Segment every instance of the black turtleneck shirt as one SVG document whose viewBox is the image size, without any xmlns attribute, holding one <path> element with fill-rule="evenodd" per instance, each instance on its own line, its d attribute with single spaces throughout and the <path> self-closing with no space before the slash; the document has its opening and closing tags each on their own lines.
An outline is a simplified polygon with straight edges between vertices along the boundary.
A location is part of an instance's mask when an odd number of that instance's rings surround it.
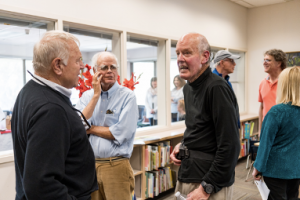
<svg viewBox="0 0 300 200">
<path fill-rule="evenodd" d="M 231 186 L 234 182 L 235 168 L 240 151 L 239 132 L 237 124 L 239 113 L 237 101 L 233 91 L 224 79 L 212 73 L 209 66 L 194 82 L 186 84 L 183 88 L 186 112 L 186 127 L 183 140 L 188 149 L 210 154 L 214 155 L 214 159 L 210 160 L 191 157 L 183 160 L 178 175 L 178 180 L 187 183 L 200 183 L 204 181 L 214 186 L 216 193 L 224 187 Z"/>
</svg>

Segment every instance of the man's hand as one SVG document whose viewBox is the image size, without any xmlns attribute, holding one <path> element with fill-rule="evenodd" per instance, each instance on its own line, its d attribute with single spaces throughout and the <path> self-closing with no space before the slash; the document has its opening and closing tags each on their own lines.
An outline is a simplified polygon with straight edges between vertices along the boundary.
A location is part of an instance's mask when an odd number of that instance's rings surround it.
<svg viewBox="0 0 300 200">
<path fill-rule="evenodd" d="M 86 131 L 87 134 L 92 134 L 93 130 L 93 129 L 96 127 L 92 125 L 90 126 L 92 127 L 87 130 Z"/>
<path fill-rule="evenodd" d="M 261 174 L 255 167 L 252 174 L 254 179 L 255 180 L 259 180 L 257 181 L 261 180 Z"/>
<path fill-rule="evenodd" d="M 185 200 L 207 200 L 209 198 L 210 194 L 208 194 L 205 192 L 203 187 L 202 186 L 201 184 L 199 187 L 199 188 L 196 189 L 187 195 L 187 199 Z"/>
<path fill-rule="evenodd" d="M 100 83 L 102 79 L 102 74 L 99 74 L 101 73 L 97 71 L 93 76 L 92 84 L 94 91 L 94 95 L 100 96 L 101 92 L 101 85 Z"/>
<path fill-rule="evenodd" d="M 176 159 L 175 155 L 176 157 L 176 154 L 180 153 L 179 152 L 179 147 L 181 143 L 178 143 L 175 147 L 173 151 L 170 156 L 171 160 L 173 161 L 175 165 L 180 166 L 181 164 L 181 160 Z"/>
<path fill-rule="evenodd" d="M 156 114 L 155 113 L 154 109 L 151 109 L 150 113 L 152 114 Z"/>
</svg>

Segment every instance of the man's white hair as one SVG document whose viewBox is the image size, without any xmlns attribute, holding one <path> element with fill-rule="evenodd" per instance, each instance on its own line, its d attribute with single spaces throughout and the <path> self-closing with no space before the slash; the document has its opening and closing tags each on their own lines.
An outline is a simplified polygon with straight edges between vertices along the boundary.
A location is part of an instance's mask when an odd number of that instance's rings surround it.
<svg viewBox="0 0 300 200">
<path fill-rule="evenodd" d="M 50 31 L 45 33 L 40 41 L 36 43 L 34 47 L 33 58 L 33 67 L 35 71 L 44 74 L 48 71 L 50 70 L 50 68 L 52 61 L 56 58 L 61 58 L 64 65 L 67 65 L 69 57 L 70 49 L 70 42 L 73 41 L 79 46 L 80 42 L 79 41 L 76 37 L 69 33 L 62 31 L 57 30 L 53 31 Z"/>
<path fill-rule="evenodd" d="M 119 66 L 117 57 L 116 56 L 116 55 L 110 52 L 109 52 L 103 51 L 105 52 L 99 52 L 95 54 L 92 58 L 92 67 L 96 70 L 97 70 L 96 68 L 98 67 L 97 62 L 99 57 L 100 57 L 106 54 L 111 55 L 116 60 L 117 66 Z"/>
</svg>

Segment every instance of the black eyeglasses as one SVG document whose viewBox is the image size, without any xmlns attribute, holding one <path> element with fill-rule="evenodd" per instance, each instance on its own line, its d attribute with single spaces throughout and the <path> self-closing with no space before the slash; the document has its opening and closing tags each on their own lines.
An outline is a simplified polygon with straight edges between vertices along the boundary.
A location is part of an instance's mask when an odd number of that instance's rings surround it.
<svg viewBox="0 0 300 200">
<path fill-rule="evenodd" d="M 115 71 L 119 68 L 115 65 L 110 65 L 110 67 L 106 65 L 101 65 L 103 66 L 98 66 L 96 67 L 98 72 L 100 70 L 104 71 L 108 71 L 109 68 L 111 71 Z"/>
<path fill-rule="evenodd" d="M 232 63 L 234 63 L 236 62 L 232 59 L 226 58 L 228 59 L 224 59 L 224 61 L 228 61 Z"/>
</svg>

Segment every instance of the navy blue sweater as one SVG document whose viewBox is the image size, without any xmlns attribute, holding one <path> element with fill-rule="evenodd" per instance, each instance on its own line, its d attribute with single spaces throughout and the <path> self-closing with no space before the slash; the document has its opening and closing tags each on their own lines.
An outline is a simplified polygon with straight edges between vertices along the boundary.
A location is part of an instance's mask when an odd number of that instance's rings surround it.
<svg viewBox="0 0 300 200">
<path fill-rule="evenodd" d="M 12 131 L 15 161 L 16 179 L 16 200 L 23 200 L 27 199 L 40 200 L 65 200 L 76 199 L 85 200 L 90 199 L 90 194 L 97 189 L 97 181 L 95 171 L 95 163 L 93 151 L 88 140 L 85 129 L 77 112 L 73 110 L 69 98 L 58 92 L 54 91 L 31 80 L 23 88 L 18 96 L 14 107 L 12 119 Z"/>
</svg>

